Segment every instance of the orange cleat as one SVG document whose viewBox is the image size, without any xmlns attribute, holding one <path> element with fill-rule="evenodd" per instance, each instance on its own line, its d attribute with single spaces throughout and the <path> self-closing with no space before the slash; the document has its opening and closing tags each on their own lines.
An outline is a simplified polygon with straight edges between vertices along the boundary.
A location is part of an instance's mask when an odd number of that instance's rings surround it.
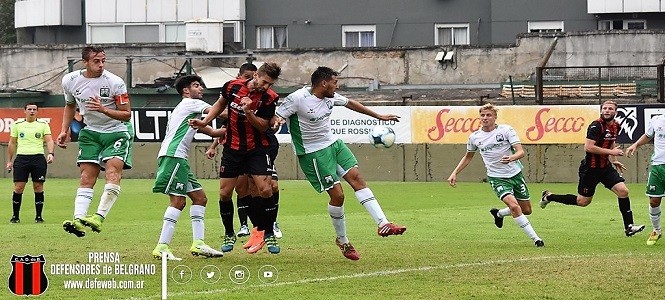
<svg viewBox="0 0 665 300">
<path fill-rule="evenodd" d="M 257 227 L 253 227 L 251 233 L 250 232 L 250 237 L 247 242 L 243 245 L 243 249 L 249 249 L 254 245 L 258 243 L 263 241 L 264 237 L 264 231 L 258 231 Z"/>
</svg>

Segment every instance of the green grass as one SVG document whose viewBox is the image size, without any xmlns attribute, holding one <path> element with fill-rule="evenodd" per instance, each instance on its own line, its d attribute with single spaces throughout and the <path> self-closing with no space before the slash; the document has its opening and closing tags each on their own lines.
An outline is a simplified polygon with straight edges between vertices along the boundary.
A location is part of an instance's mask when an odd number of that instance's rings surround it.
<svg viewBox="0 0 665 300">
<path fill-rule="evenodd" d="M 647 229 L 633 238 L 625 238 L 615 195 L 600 187 L 591 206 L 583 208 L 552 204 L 543 210 L 537 206 L 540 190 L 547 188 L 556 192 L 575 192 L 575 184 L 530 184 L 535 212 L 528 218 L 547 245 L 544 249 L 534 248 L 532 241 L 508 218 L 502 230 L 496 228 L 488 211 L 492 207 L 504 207 L 485 183 L 460 183 L 456 189 L 442 183 L 371 182 L 370 185 L 390 220 L 409 226 L 405 236 L 379 238 L 371 218 L 357 202 L 349 186 L 344 186 L 347 193 L 346 215 L 349 237 L 361 256 L 361 260 L 353 262 L 344 258 L 334 243 L 334 232 L 326 208 L 328 195 L 315 193 L 305 181 L 280 181 L 281 196 L 279 220 L 285 236 L 280 241 L 283 253 L 271 256 L 266 251 L 251 256 L 238 248 L 220 259 L 205 259 L 191 256 L 188 252 L 191 242 L 191 226 L 186 209 L 179 221 L 172 247 L 175 254 L 185 259 L 181 262 L 170 262 L 169 270 L 182 263 L 194 271 L 193 280 L 183 286 L 169 280 L 169 299 L 397 299 L 662 299 L 665 289 L 661 283 L 665 274 L 664 241 L 651 247 L 644 245 L 651 228 L 642 184 L 630 185 L 635 221 L 647 225 Z M 90 233 L 84 239 L 79 239 L 62 231 L 61 222 L 71 216 L 77 180 L 71 179 L 50 179 L 46 184 L 45 224 L 32 224 L 33 208 L 31 191 L 24 195 L 21 224 L 8 224 L 11 213 L 10 194 L 12 183 L 6 179 L 0 181 L 5 195 L 0 256 L 7 263 L 0 270 L 0 277 L 7 278 L 11 270 L 9 262 L 11 255 L 44 254 L 47 260 L 46 271 L 50 284 L 42 299 L 160 299 L 160 264 L 149 255 L 158 237 L 168 199 L 163 195 L 150 193 L 152 180 L 123 180 L 121 196 L 109 214 L 102 234 Z M 157 274 L 148 276 L 110 275 L 53 275 L 49 269 L 52 264 L 88 263 L 88 252 L 119 252 L 123 264 L 156 264 Z M 222 230 L 217 203 L 217 181 L 204 179 L 203 184 L 211 200 L 206 219 L 206 242 L 216 247 L 220 246 Z M 145 280 L 144 289 L 63 289 L 64 281 L 94 279 Z M 245 265 L 252 273 L 246 284 L 238 285 L 229 280 L 227 273 L 235 265 Z M 203 283 L 198 272 L 206 265 L 215 265 L 225 274 L 216 284 Z M 259 268 L 272 264 L 278 271 L 277 284 L 263 284 L 257 277 Z M 99 181 L 91 212 L 96 208 L 103 181 Z M 6 287 L 0 293 L 1 300 L 12 296 Z"/>
</svg>

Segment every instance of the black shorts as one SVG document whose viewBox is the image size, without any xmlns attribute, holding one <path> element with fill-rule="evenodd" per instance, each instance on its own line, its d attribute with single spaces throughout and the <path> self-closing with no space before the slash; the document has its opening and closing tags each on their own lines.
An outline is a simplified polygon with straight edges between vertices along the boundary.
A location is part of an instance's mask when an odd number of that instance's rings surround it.
<svg viewBox="0 0 665 300">
<path fill-rule="evenodd" d="M 612 187 L 618 183 L 626 181 L 623 177 L 621 177 L 617 170 L 610 166 L 603 168 L 590 168 L 583 159 L 579 168 L 579 173 L 578 194 L 587 197 L 591 197 L 595 194 L 595 190 L 598 183 L 602 183 L 606 188 L 611 190 Z"/>
<path fill-rule="evenodd" d="M 247 151 L 241 151 L 229 149 L 225 147 L 222 152 L 222 156 L 220 170 L 219 174 L 220 178 L 234 178 L 244 174 L 253 175 L 272 175 L 273 172 L 272 161 L 265 148 L 257 148 Z"/>
<path fill-rule="evenodd" d="M 46 159 L 43 154 L 38 154 L 34 155 L 17 155 L 14 161 L 13 166 L 13 182 L 27 182 L 30 175 L 33 182 L 42 182 L 46 181 L 47 168 L 47 164 Z"/>
</svg>

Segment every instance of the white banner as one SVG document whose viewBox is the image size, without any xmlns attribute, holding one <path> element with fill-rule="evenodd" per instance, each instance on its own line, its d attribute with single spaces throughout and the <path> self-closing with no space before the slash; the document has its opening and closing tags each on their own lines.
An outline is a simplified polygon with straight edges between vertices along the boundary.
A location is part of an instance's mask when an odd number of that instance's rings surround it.
<svg viewBox="0 0 665 300">
<path fill-rule="evenodd" d="M 369 134 L 372 128 L 377 125 L 383 125 L 391 128 L 395 131 L 396 137 L 396 143 L 411 143 L 411 108 L 404 106 L 372 106 L 368 108 L 381 114 L 394 114 L 401 117 L 399 122 L 389 121 L 381 121 L 372 117 L 356 112 L 345 107 L 335 106 L 331 115 L 330 120 L 332 127 L 332 133 L 346 143 L 369 143 Z M 287 128 L 281 128 L 278 132 L 277 137 L 280 143 L 291 143 L 291 138 Z"/>
</svg>

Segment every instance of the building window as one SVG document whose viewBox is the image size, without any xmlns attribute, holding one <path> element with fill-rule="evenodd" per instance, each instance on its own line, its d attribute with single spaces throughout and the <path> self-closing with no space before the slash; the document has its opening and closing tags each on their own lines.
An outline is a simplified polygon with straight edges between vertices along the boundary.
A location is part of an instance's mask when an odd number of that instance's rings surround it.
<svg viewBox="0 0 665 300">
<path fill-rule="evenodd" d="M 612 30 L 633 29 L 647 29 L 646 24 L 646 20 L 599 20 L 598 23 L 598 30 Z"/>
<path fill-rule="evenodd" d="M 125 43 L 158 43 L 160 40 L 160 32 L 158 24 L 141 24 L 139 25 L 125 25 Z"/>
<path fill-rule="evenodd" d="M 287 26 L 261 26 L 257 28 L 257 48 L 287 48 Z"/>
<path fill-rule="evenodd" d="M 151 24 L 133 23 L 135 24 L 115 25 L 109 25 L 95 24 L 89 25 L 88 36 L 87 40 L 91 43 L 155 43 L 163 41 L 160 37 L 160 24 Z"/>
<path fill-rule="evenodd" d="M 469 24 L 435 24 L 435 45 L 469 45 Z"/>
<path fill-rule="evenodd" d="M 164 42 L 170 43 L 173 42 L 185 42 L 186 38 L 186 25 L 184 24 L 165 24 L 164 27 Z"/>
<path fill-rule="evenodd" d="M 564 32 L 564 21 L 528 21 L 528 32 L 533 33 L 543 33 L 560 32 Z"/>
<path fill-rule="evenodd" d="M 108 25 L 104 26 L 96 25 L 90 25 L 88 33 L 89 35 L 89 43 L 95 44 L 108 43 L 124 43 L 124 26 L 112 26 Z"/>
<path fill-rule="evenodd" d="M 374 25 L 342 25 L 342 47 L 376 47 L 376 36 L 375 38 L 376 26 Z"/>
</svg>

